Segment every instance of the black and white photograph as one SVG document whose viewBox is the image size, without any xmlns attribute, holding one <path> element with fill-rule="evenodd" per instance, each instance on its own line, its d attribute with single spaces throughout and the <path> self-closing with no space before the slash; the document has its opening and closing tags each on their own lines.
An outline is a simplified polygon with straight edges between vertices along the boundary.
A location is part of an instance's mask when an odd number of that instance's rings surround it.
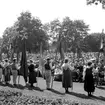
<svg viewBox="0 0 105 105">
<path fill-rule="evenodd" d="M 105 105 L 105 0 L 0 0 L 0 63 L 0 105 Z"/>
</svg>

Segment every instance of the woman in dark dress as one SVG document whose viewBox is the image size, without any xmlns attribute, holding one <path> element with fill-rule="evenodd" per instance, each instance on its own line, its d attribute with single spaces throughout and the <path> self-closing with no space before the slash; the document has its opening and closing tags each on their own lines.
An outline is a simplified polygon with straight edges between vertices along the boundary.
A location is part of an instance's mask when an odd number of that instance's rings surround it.
<svg viewBox="0 0 105 105">
<path fill-rule="evenodd" d="M 68 64 L 68 59 L 65 59 L 65 62 L 62 66 L 63 75 L 62 78 L 62 87 L 65 88 L 65 92 L 68 93 L 68 88 L 72 88 L 73 87 L 72 76 L 72 70 L 71 72 L 72 67 L 71 69 L 69 62 Z"/>
<path fill-rule="evenodd" d="M 92 63 L 90 62 L 88 62 L 88 66 L 86 68 L 84 80 L 84 89 L 87 93 L 88 91 L 88 96 L 92 96 L 92 94 L 91 93 L 95 91 L 94 81 L 93 76 L 93 70 Z"/>
<path fill-rule="evenodd" d="M 32 60 L 30 60 L 30 64 L 28 68 L 29 70 L 29 82 L 31 85 L 32 88 L 33 86 L 33 84 L 37 82 L 36 80 L 36 76 L 37 76 L 35 71 L 35 67 Z"/>
</svg>

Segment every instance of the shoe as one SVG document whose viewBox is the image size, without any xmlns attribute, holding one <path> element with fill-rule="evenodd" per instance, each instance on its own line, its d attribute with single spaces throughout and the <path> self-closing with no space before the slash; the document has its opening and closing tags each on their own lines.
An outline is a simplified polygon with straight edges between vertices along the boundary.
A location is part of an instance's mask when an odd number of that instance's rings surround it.
<svg viewBox="0 0 105 105">
<path fill-rule="evenodd" d="M 52 90 L 49 88 L 47 88 L 47 90 Z"/>
<path fill-rule="evenodd" d="M 32 88 L 34 88 L 34 86 L 29 86 Z"/>
<path fill-rule="evenodd" d="M 17 86 L 15 83 L 14 86 Z"/>
<path fill-rule="evenodd" d="M 6 82 L 6 85 L 8 85 L 10 84 Z"/>
<path fill-rule="evenodd" d="M 69 93 L 68 89 L 67 91 L 66 89 L 66 93 Z"/>
</svg>

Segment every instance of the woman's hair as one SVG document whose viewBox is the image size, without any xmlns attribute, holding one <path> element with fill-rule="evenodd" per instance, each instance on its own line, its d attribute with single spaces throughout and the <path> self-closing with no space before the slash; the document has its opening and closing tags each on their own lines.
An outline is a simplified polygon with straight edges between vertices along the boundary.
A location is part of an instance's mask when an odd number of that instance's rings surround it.
<svg viewBox="0 0 105 105">
<path fill-rule="evenodd" d="M 92 62 L 88 62 L 88 66 L 91 66 Z"/>
<path fill-rule="evenodd" d="M 68 63 L 68 59 L 65 59 L 65 63 Z"/>
<path fill-rule="evenodd" d="M 6 59 L 5 62 L 8 62 L 8 59 Z"/>
<path fill-rule="evenodd" d="M 16 59 L 13 59 L 13 62 L 16 62 Z"/>
</svg>

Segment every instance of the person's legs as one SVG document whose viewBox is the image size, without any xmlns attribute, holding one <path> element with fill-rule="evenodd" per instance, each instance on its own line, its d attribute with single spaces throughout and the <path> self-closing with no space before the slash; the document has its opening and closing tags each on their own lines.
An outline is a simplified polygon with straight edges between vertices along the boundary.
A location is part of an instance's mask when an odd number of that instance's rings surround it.
<svg viewBox="0 0 105 105">
<path fill-rule="evenodd" d="M 46 83 L 47 89 L 50 89 L 51 85 L 50 87 L 51 83 L 51 75 L 50 71 L 46 71 L 45 74 L 46 72 Z"/>
<path fill-rule="evenodd" d="M 17 71 L 15 70 L 12 71 L 13 77 L 13 84 L 16 85 L 17 75 Z"/>
<path fill-rule="evenodd" d="M 90 96 L 90 92 L 88 92 L 88 96 Z"/>
<path fill-rule="evenodd" d="M 31 87 L 33 87 L 33 83 L 31 83 Z"/>
<path fill-rule="evenodd" d="M 67 86 L 66 91 L 68 94 L 68 88 Z"/>
</svg>

